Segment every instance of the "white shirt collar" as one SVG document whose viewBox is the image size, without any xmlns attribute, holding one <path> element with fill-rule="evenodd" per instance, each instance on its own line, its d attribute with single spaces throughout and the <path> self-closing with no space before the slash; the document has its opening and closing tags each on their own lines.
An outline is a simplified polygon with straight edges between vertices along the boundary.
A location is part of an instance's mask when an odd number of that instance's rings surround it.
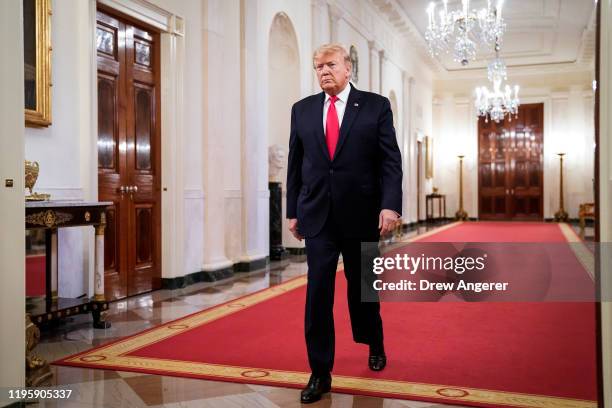
<svg viewBox="0 0 612 408">
<path fill-rule="evenodd" d="M 347 103 L 350 91 L 351 91 L 351 86 L 349 82 L 341 92 L 337 94 L 338 99 L 344 103 L 345 104 Z M 327 103 L 331 96 L 326 93 L 325 96 L 325 103 Z"/>
</svg>

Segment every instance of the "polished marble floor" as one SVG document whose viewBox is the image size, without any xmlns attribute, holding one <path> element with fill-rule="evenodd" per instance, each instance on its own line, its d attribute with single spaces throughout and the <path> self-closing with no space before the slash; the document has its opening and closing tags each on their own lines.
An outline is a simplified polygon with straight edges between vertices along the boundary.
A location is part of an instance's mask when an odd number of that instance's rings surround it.
<svg viewBox="0 0 612 408">
<path fill-rule="evenodd" d="M 93 329 L 89 315 L 74 316 L 55 329 L 43 331 L 37 352 L 49 361 L 64 357 L 184 316 L 277 284 L 306 273 L 305 256 L 295 256 L 282 263 L 274 262 L 264 269 L 247 273 L 240 273 L 226 280 L 213 283 L 198 283 L 183 289 L 171 290 L 162 290 L 112 303 L 108 317 L 113 326 L 105 330 Z M 73 389 L 72 397 L 66 401 L 41 402 L 32 406 L 77 408 L 100 407 L 108 408 L 145 407 L 299 407 L 299 390 L 295 389 L 202 380 L 114 371 L 52 366 L 54 386 Z M 353 407 L 374 408 L 409 407 L 414 408 L 437 407 L 452 407 L 447 405 L 331 393 L 311 407 Z M 400 237 L 405 239 L 427 231 L 430 227 L 418 227 Z"/>
</svg>

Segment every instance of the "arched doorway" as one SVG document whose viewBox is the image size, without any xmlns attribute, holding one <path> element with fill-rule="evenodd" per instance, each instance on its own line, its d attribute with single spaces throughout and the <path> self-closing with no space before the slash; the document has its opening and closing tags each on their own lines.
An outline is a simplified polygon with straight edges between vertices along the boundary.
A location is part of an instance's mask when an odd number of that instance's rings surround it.
<svg viewBox="0 0 612 408">
<path fill-rule="evenodd" d="M 269 146 L 279 145 L 285 153 L 283 166 L 277 178 L 283 182 L 283 226 L 282 230 L 283 238 L 283 246 L 292 248 L 303 247 L 303 243 L 296 240 L 288 231 L 285 217 L 286 205 L 286 191 L 285 186 L 287 163 L 287 155 L 289 140 L 291 106 L 300 99 L 300 66 L 298 42 L 295 30 L 291 21 L 285 13 L 280 12 L 275 15 L 270 28 L 268 62 L 268 102 Z"/>
</svg>

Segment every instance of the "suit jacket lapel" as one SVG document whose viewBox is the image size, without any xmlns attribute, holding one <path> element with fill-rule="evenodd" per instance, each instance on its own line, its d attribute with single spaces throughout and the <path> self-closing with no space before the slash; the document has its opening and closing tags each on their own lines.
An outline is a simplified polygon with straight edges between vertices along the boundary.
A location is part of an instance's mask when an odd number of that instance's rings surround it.
<svg viewBox="0 0 612 408">
<path fill-rule="evenodd" d="M 361 92 L 349 83 L 351 89 L 345 109 L 344 115 L 342 120 L 342 124 L 340 130 L 339 140 L 334 154 L 334 159 L 338 156 L 344 143 L 345 142 L 351 127 L 359 111 L 360 105 L 361 96 Z"/>
<path fill-rule="evenodd" d="M 313 112 L 312 117 L 316 124 L 316 137 L 323 151 L 324 156 L 327 160 L 331 161 L 329 154 L 325 137 L 325 132 L 323 126 L 323 111 L 325 99 L 325 93 L 321 92 L 317 101 L 313 106 Z"/>
</svg>

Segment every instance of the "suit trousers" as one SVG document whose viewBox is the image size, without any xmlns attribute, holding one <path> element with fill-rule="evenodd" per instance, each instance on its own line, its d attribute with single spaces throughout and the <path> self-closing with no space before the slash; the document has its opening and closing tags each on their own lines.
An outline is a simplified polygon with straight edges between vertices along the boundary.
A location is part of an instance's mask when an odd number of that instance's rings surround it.
<svg viewBox="0 0 612 408">
<path fill-rule="evenodd" d="M 362 287 L 373 280 L 372 264 L 367 255 L 362 257 L 362 242 L 378 242 L 380 236 L 377 229 L 370 234 L 361 238 L 345 238 L 334 221 L 333 213 L 331 210 L 324 226 L 316 236 L 306 239 L 308 274 L 305 314 L 305 335 L 309 362 L 313 375 L 324 375 L 332 371 L 334 361 L 335 337 L 333 312 L 336 272 L 340 253 L 343 257 L 344 271 L 347 282 L 347 297 L 354 342 L 372 345 L 383 345 L 383 330 L 378 297 L 373 301 L 361 302 Z M 362 276 L 362 266 L 365 272 Z"/>
</svg>

